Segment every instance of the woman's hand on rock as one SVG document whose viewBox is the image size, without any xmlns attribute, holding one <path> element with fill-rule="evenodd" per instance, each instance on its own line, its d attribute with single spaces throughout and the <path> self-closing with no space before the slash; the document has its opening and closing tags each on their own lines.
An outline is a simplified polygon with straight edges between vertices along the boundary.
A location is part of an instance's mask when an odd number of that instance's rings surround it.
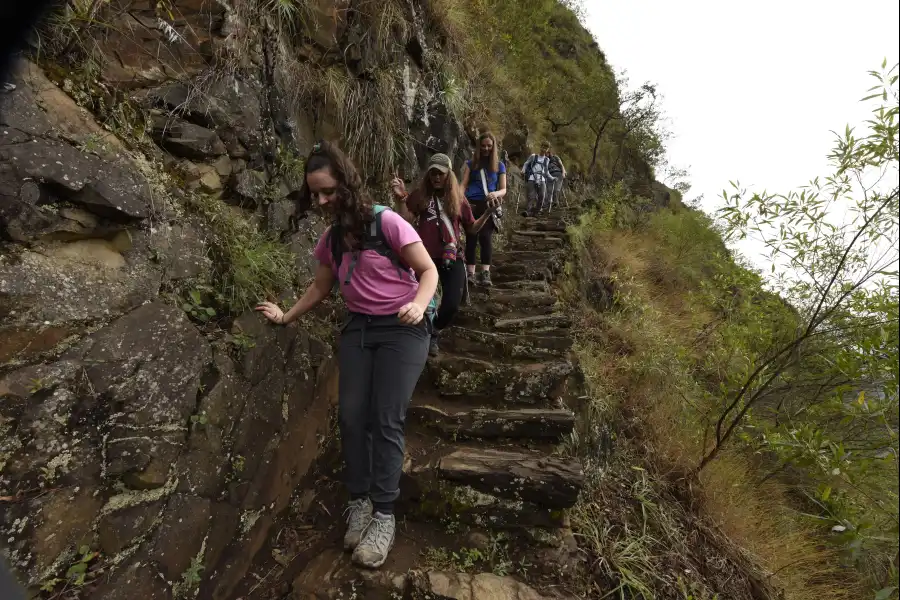
<svg viewBox="0 0 900 600">
<path fill-rule="evenodd" d="M 276 304 L 269 302 L 262 302 L 256 306 L 255 310 L 261 312 L 270 321 L 274 323 L 284 325 L 284 312 Z"/>
<path fill-rule="evenodd" d="M 401 323 L 412 325 L 416 325 L 422 321 L 424 314 L 424 310 L 419 305 L 414 302 L 410 302 L 403 306 L 398 313 L 398 317 Z"/>
</svg>

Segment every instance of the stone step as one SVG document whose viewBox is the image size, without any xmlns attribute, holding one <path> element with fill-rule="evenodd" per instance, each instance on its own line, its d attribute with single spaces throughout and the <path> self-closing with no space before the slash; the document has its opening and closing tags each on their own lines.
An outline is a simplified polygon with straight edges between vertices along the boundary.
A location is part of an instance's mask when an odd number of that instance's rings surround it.
<svg viewBox="0 0 900 600">
<path fill-rule="evenodd" d="M 484 493 L 516 501 L 526 501 L 548 509 L 565 509 L 574 505 L 584 482 L 584 472 L 578 460 L 550 456 L 542 453 L 504 450 L 489 448 L 463 448 L 451 452 L 438 460 L 436 467 L 438 477 L 446 481 L 467 486 Z"/>
<path fill-rule="evenodd" d="M 443 351 L 479 356 L 495 357 L 499 356 L 520 359 L 544 359 L 555 356 L 563 356 L 572 346 L 572 337 L 563 335 L 532 335 L 516 333 L 492 333 L 456 326 L 446 330 L 441 334 L 440 345 Z"/>
<path fill-rule="evenodd" d="M 521 281 L 525 280 L 530 281 L 550 281 L 553 277 L 553 270 L 551 266 L 546 260 L 542 262 L 522 263 L 510 263 L 491 268 L 491 276 L 493 283 L 497 284 L 506 282 Z"/>
<path fill-rule="evenodd" d="M 404 472 L 404 478 L 401 482 L 401 495 L 398 501 L 398 507 L 411 521 L 439 522 L 452 529 L 459 524 L 494 530 L 506 530 L 539 529 L 552 530 L 561 528 L 567 525 L 565 510 L 543 507 L 517 500 L 512 500 L 481 492 L 469 486 L 460 485 L 437 478 L 433 465 L 430 471 L 414 468 L 412 472 Z"/>
<path fill-rule="evenodd" d="M 503 403 L 545 404 L 560 398 L 565 392 L 572 367 L 571 363 L 563 361 L 514 365 L 491 362 L 469 357 L 446 353 L 429 359 L 427 366 L 432 381 L 441 396 L 463 396 Z"/>
<path fill-rule="evenodd" d="M 476 286 L 473 290 L 470 286 L 470 292 L 472 296 L 472 307 L 498 316 L 513 308 L 517 310 L 526 310 L 530 312 L 530 309 L 551 307 L 557 303 L 556 295 L 550 291 L 537 289 L 509 289 L 505 287 L 494 287 L 488 288 Z"/>
<path fill-rule="evenodd" d="M 431 405 L 414 405 L 409 407 L 407 414 L 413 419 L 452 438 L 502 438 L 559 441 L 570 433 L 574 429 L 575 415 L 571 411 L 559 409 L 521 409 L 505 410 L 475 409 L 458 412 L 450 412 Z"/>
<path fill-rule="evenodd" d="M 493 322 L 493 327 L 499 331 L 524 331 L 549 330 L 556 329 L 561 330 L 571 328 L 571 318 L 563 314 L 554 313 L 520 318 L 498 319 Z"/>
<path fill-rule="evenodd" d="M 492 288 L 485 288 L 480 286 L 470 287 L 470 291 L 474 291 L 475 294 L 480 294 L 484 295 L 486 291 L 495 290 L 510 290 L 525 291 L 550 292 L 551 288 L 549 282 L 541 280 L 517 280 L 513 281 L 496 282 Z"/>
<path fill-rule="evenodd" d="M 501 266 L 526 262 L 546 262 L 552 258 L 555 254 L 544 250 L 505 250 L 493 253 L 492 258 L 492 265 Z"/>
<path fill-rule="evenodd" d="M 474 574 L 439 571 L 420 571 L 409 574 L 410 600 L 555 600 L 565 597 L 557 596 L 543 596 L 532 588 L 508 576 L 501 576 L 491 573 L 480 573 Z"/>
<path fill-rule="evenodd" d="M 512 232 L 514 239 L 551 239 L 563 241 L 564 240 L 564 236 L 559 235 L 558 232 L 546 231 L 539 231 L 524 229 L 519 229 Z"/>
<path fill-rule="evenodd" d="M 523 235 L 531 232 L 517 232 L 511 236 L 510 246 L 512 250 L 521 251 L 545 251 L 550 252 L 564 247 L 567 241 L 562 238 L 542 235 Z"/>
<path fill-rule="evenodd" d="M 547 218 L 525 218 L 520 225 L 520 230 L 527 231 L 549 232 L 558 233 L 565 233 L 567 230 L 566 222 L 561 219 Z"/>
<path fill-rule="evenodd" d="M 513 311 L 498 318 L 479 305 L 478 298 L 472 298 L 472 305 L 462 308 L 455 319 L 454 324 L 461 327 L 472 329 L 494 330 L 498 332 L 521 332 L 536 335 L 562 335 L 571 325 L 571 320 L 568 316 L 553 312 L 553 307 L 549 307 L 541 314 L 535 314 L 537 310 L 533 309 L 529 311 Z"/>
</svg>

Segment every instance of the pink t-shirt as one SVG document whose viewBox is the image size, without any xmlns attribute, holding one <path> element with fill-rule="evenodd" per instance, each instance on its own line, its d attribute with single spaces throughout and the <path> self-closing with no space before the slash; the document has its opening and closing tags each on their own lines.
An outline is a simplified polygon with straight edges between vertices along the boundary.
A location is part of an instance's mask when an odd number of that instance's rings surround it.
<svg viewBox="0 0 900 600">
<path fill-rule="evenodd" d="M 348 309 L 353 312 L 377 316 L 397 313 L 402 306 L 414 300 L 418 287 L 418 283 L 414 276 L 405 271 L 399 274 L 395 265 L 386 257 L 380 255 L 373 250 L 364 250 L 360 254 L 349 283 L 345 285 L 344 280 L 352 259 L 352 253 L 346 252 L 342 257 L 340 269 L 336 274 L 339 279 L 341 292 Z M 398 214 L 390 210 L 385 210 L 382 214 L 382 230 L 386 241 L 398 258 L 406 245 L 422 241 L 413 227 Z M 328 242 L 329 227 L 320 238 L 314 251 L 314 255 L 321 264 L 330 266 L 334 272 L 334 266 Z"/>
</svg>

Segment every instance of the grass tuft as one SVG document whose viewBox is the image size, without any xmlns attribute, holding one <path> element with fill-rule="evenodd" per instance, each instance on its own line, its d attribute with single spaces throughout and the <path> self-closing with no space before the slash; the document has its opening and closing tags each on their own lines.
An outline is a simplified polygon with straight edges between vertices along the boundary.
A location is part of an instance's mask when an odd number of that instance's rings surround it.
<svg viewBox="0 0 900 600">
<path fill-rule="evenodd" d="M 215 196 L 192 196 L 189 206 L 201 216 L 212 232 L 209 240 L 213 261 L 213 286 L 216 292 L 216 298 L 231 314 L 238 314 L 253 307 L 261 300 L 274 298 L 293 285 L 295 278 L 295 260 L 287 246 L 259 229 L 236 208 L 226 204 Z"/>
</svg>

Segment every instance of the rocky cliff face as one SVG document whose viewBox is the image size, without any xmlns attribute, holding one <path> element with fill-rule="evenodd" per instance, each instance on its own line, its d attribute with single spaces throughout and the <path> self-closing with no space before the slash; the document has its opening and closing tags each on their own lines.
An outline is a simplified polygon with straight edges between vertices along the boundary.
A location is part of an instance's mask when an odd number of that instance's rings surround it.
<svg viewBox="0 0 900 600">
<path fill-rule="evenodd" d="M 373 54 L 364 8 L 347 2 L 319 2 L 304 8 L 305 26 L 289 30 L 263 4 L 190 0 L 167 3 L 93 2 L 90 26 L 71 18 L 56 24 L 60 49 L 74 38 L 64 28 L 80 22 L 80 45 L 67 48 L 80 60 L 67 63 L 63 52 L 44 68 L 23 60 L 16 81 L 18 89 L 2 98 L 4 122 L 0 135 L 0 447 L 0 528 L 14 568 L 30 586 L 89 594 L 91 598 L 231 597 L 273 524 L 332 436 L 329 423 L 336 382 L 330 346 L 301 329 L 272 330 L 250 313 L 230 322 L 231 334 L 204 323 L 195 313 L 176 306 L 170 296 L 208 279 L 216 269 L 216 226 L 190 205 L 198 200 L 228 204 L 232 213 L 291 244 L 301 280 L 306 276 L 310 244 L 322 225 L 289 198 L 298 187 L 299 162 L 316 138 L 344 136 L 359 127 L 370 102 L 381 102 L 395 121 L 363 131 L 350 145 L 374 179 L 396 168 L 412 176 L 431 151 L 459 154 L 469 142 L 443 102 L 427 65 L 429 43 L 423 30 L 386 29 L 388 35 L 405 35 L 409 54 Z M 336 74 L 338 99 L 323 84 L 327 73 Z M 421 8 L 410 2 L 408 21 L 422 23 Z M 85 590 L 71 582 L 87 571 Z"/>
</svg>

